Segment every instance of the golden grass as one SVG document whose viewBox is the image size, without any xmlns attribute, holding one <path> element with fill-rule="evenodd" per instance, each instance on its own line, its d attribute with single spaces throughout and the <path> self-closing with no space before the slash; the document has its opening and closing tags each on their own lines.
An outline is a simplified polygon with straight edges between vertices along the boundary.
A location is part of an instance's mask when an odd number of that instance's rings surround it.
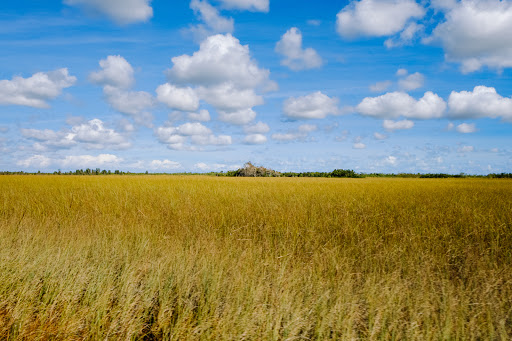
<svg viewBox="0 0 512 341">
<path fill-rule="evenodd" d="M 252 340 L 392 339 L 397 340 L 504 340 L 512 338 L 512 181 L 472 179 L 370 179 L 234 178 L 159 176 L 1 176 L 0 181 L 0 340 L 55 340 L 146 339 L 193 340 L 197 339 Z"/>
</svg>

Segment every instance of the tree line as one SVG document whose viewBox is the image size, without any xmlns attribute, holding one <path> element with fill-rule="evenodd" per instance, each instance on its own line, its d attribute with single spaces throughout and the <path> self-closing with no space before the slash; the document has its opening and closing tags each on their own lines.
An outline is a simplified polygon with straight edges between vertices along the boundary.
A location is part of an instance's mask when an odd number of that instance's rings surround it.
<svg viewBox="0 0 512 341">
<path fill-rule="evenodd" d="M 140 175 L 144 174 L 151 175 L 204 175 L 224 177 L 303 177 L 326 178 L 357 178 L 376 177 L 399 178 L 495 178 L 512 178 L 512 173 L 492 173 L 485 175 L 474 175 L 462 173 L 457 174 L 437 173 L 358 173 L 353 170 L 347 169 L 336 169 L 330 172 L 279 172 L 260 166 L 255 166 L 249 162 L 241 168 L 234 170 L 217 172 L 197 173 L 192 172 L 170 173 L 150 173 L 146 171 L 142 173 L 129 172 L 118 170 L 109 170 L 97 168 L 93 169 L 89 168 L 83 169 L 78 169 L 74 171 L 63 172 L 59 170 L 52 173 L 16 171 L 0 171 L 0 175 L 38 175 L 36 174 L 47 175 L 51 174 L 58 175 L 79 175 L 83 176 L 104 175 Z"/>
</svg>

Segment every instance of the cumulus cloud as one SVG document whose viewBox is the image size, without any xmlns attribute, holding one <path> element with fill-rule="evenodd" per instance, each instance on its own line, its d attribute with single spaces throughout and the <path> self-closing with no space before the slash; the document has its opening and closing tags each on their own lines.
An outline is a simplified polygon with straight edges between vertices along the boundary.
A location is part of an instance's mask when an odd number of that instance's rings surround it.
<svg viewBox="0 0 512 341">
<path fill-rule="evenodd" d="M 267 142 L 267 138 L 265 135 L 261 134 L 250 134 L 245 136 L 244 141 L 245 144 L 263 144 Z"/>
<path fill-rule="evenodd" d="M 194 165 L 194 168 L 204 172 L 207 171 L 219 171 L 232 170 L 236 169 L 241 168 L 241 165 L 233 164 L 229 165 L 225 164 L 220 164 L 214 163 L 216 164 L 208 164 L 203 162 L 199 162 Z"/>
<path fill-rule="evenodd" d="M 355 149 L 366 149 L 366 144 L 362 143 L 363 138 L 361 137 L 363 136 L 357 136 L 356 138 L 355 136 L 353 143 L 354 141 L 352 148 Z"/>
<path fill-rule="evenodd" d="M 384 140 L 388 138 L 388 136 L 384 134 L 377 132 L 376 131 L 373 135 L 376 140 Z"/>
<path fill-rule="evenodd" d="M 477 86 L 471 91 L 465 91 L 457 92 L 453 91 L 448 98 L 449 116 L 456 119 L 481 118 L 487 117 L 490 118 L 502 118 L 503 120 L 512 122 L 512 98 L 503 97 L 497 93 L 496 89 L 492 87 L 481 86 Z"/>
<path fill-rule="evenodd" d="M 305 96 L 297 97 L 291 97 L 284 101 L 283 106 L 283 111 L 287 117 L 295 119 L 320 119 L 324 118 L 328 115 L 334 115 L 339 114 L 340 110 L 338 106 L 339 100 L 334 97 L 329 97 L 318 90 L 317 92 Z"/>
<path fill-rule="evenodd" d="M 477 131 L 476 126 L 475 124 L 462 123 L 456 127 L 456 131 L 460 133 L 468 134 L 469 133 L 473 133 Z"/>
<path fill-rule="evenodd" d="M 219 0 L 223 7 L 229 9 L 233 9 L 246 10 L 256 12 L 269 12 L 269 0 Z"/>
<path fill-rule="evenodd" d="M 34 155 L 26 159 L 17 161 L 16 164 L 19 166 L 27 168 L 45 168 L 51 165 L 53 161 L 49 158 L 43 155 Z"/>
<path fill-rule="evenodd" d="M 156 103 L 152 95 L 143 91 L 129 91 L 135 82 L 133 67 L 121 56 L 117 55 L 115 56 L 111 55 L 99 62 L 101 70 L 90 73 L 89 80 L 94 83 L 103 86 L 104 95 L 106 100 L 114 110 L 132 117 L 137 123 L 151 127 L 152 116 L 147 110 Z"/>
<path fill-rule="evenodd" d="M 224 83 L 217 86 L 209 87 L 200 87 L 196 90 L 204 100 L 213 106 L 218 110 L 226 112 L 235 112 L 255 106 L 260 105 L 264 103 L 262 96 L 256 94 L 254 89 L 243 89 L 237 88 L 233 83 Z"/>
<path fill-rule="evenodd" d="M 39 108 L 48 108 L 48 100 L 54 99 L 59 96 L 64 88 L 71 87 L 76 81 L 76 77 L 69 75 L 67 68 L 63 68 L 48 72 L 38 72 L 28 78 L 23 78 L 19 76 L 12 77 L 12 80 L 0 80 L 0 105 L 17 105 L 34 107 Z"/>
<path fill-rule="evenodd" d="M 388 89 L 392 84 L 392 82 L 390 81 L 381 81 L 383 82 L 378 82 L 374 84 L 369 86 L 370 91 L 375 92 L 382 92 Z"/>
<path fill-rule="evenodd" d="M 425 14 L 425 10 L 413 0 L 361 0 L 352 2 L 341 10 L 337 15 L 337 31 L 342 37 L 351 39 L 362 36 L 367 37 L 380 37 L 393 35 L 403 30 L 408 22 L 412 19 L 422 18 Z"/>
<path fill-rule="evenodd" d="M 393 120 L 384 120 L 383 123 L 383 128 L 389 131 L 398 130 L 405 130 L 410 129 L 414 127 L 414 122 L 409 120 L 391 121 Z"/>
<path fill-rule="evenodd" d="M 166 159 L 162 160 L 152 160 L 149 164 L 149 168 L 153 170 L 173 170 L 182 168 L 182 166 L 179 162 L 173 161 Z"/>
<path fill-rule="evenodd" d="M 390 165 L 394 166 L 395 165 L 397 164 L 397 157 L 393 156 L 389 155 L 391 156 L 389 156 L 384 159 L 384 163 Z"/>
<path fill-rule="evenodd" d="M 182 111 L 189 112 L 193 112 L 199 110 L 199 98 L 193 88 L 187 87 L 179 88 L 171 84 L 167 83 L 159 86 L 156 90 L 157 95 L 157 99 L 161 102 L 165 104 L 170 108 Z"/>
<path fill-rule="evenodd" d="M 407 69 L 401 68 L 397 70 L 396 75 L 396 76 L 401 77 L 403 77 L 407 75 L 408 73 Z"/>
<path fill-rule="evenodd" d="M 387 48 L 391 48 L 409 45 L 411 45 L 417 36 L 418 37 L 425 29 L 424 25 L 418 24 L 414 22 L 410 22 L 407 26 L 399 35 L 397 38 L 391 38 L 387 39 L 384 43 Z"/>
<path fill-rule="evenodd" d="M 257 63 L 251 58 L 248 45 L 241 45 L 238 39 L 229 34 L 210 36 L 200 44 L 200 49 L 191 55 L 184 55 L 172 58 L 173 66 L 167 73 L 170 82 L 179 86 L 191 86 L 200 99 L 213 106 L 219 114 L 219 119 L 227 123 L 243 125 L 249 123 L 256 117 L 256 112 L 251 108 L 264 103 L 262 96 L 257 92 L 275 88 L 275 83 L 269 80 L 269 71 L 258 67 Z"/>
<path fill-rule="evenodd" d="M 104 94 L 108 103 L 112 106 L 112 108 L 122 113 L 132 116 L 140 123 L 137 119 L 140 116 L 148 109 L 154 105 L 154 98 L 149 93 L 142 91 L 128 91 L 109 86 L 104 86 Z"/>
<path fill-rule="evenodd" d="M 404 78 L 400 79 L 398 82 L 399 87 L 403 90 L 408 91 L 414 90 L 422 87 L 424 83 L 424 75 L 418 72 L 415 73 L 410 75 L 409 75 Z"/>
<path fill-rule="evenodd" d="M 323 63 L 322 59 L 313 48 L 302 49 L 302 35 L 299 29 L 295 27 L 292 27 L 286 32 L 276 44 L 275 51 L 285 57 L 285 59 L 281 60 L 281 65 L 287 66 L 292 70 L 296 71 L 321 67 Z"/>
<path fill-rule="evenodd" d="M 500 69 L 512 67 L 512 19 L 512 2 L 496 0 L 466 0 L 458 2 L 453 1 L 443 4 L 440 0 L 434 3 L 445 15 L 445 20 L 435 28 L 431 36 L 424 42 L 431 42 L 440 43 L 444 49 L 446 60 L 461 63 L 461 71 L 467 73 L 476 71 L 486 66 L 500 70 Z"/>
<path fill-rule="evenodd" d="M 153 10 L 150 4 L 151 0 L 64 0 L 64 4 L 72 6 L 77 6 L 93 12 L 108 16 L 109 17 L 119 24 L 129 24 L 137 22 L 145 22 L 153 16 Z"/>
<path fill-rule="evenodd" d="M 187 115 L 188 119 L 194 121 L 207 122 L 211 120 L 210 114 L 208 110 L 204 109 L 202 109 L 197 112 L 189 112 Z"/>
<path fill-rule="evenodd" d="M 206 146 L 210 145 L 217 146 L 223 146 L 232 144 L 232 136 L 222 135 L 215 136 L 209 128 L 200 123 L 196 122 L 192 123 L 188 122 L 176 127 L 170 125 L 159 127 L 155 130 L 155 134 L 159 142 L 167 145 L 170 149 L 179 150 L 200 150 L 192 145 L 199 146 Z"/>
<path fill-rule="evenodd" d="M 286 133 L 278 133 L 272 134 L 271 138 L 278 141 L 287 142 L 297 140 L 304 140 L 308 137 L 310 133 L 317 130 L 319 128 L 315 125 L 308 124 L 304 124 L 299 126 L 296 130 L 291 130 Z"/>
<path fill-rule="evenodd" d="M 123 159 L 111 154 L 100 154 L 96 156 L 90 155 L 74 155 L 66 156 L 63 158 L 52 158 L 42 155 L 35 155 L 23 160 L 18 161 L 17 165 L 27 168 L 46 168 L 52 165 L 60 167 L 65 167 L 69 169 L 78 168 L 98 168 L 112 166 L 117 166 Z"/>
<path fill-rule="evenodd" d="M 407 118 L 416 119 L 429 119 L 442 117 L 446 109 L 446 102 L 436 94 L 428 91 L 418 100 L 403 92 L 392 92 L 376 97 L 367 97 L 356 107 L 356 111 L 363 116 L 368 116 L 378 118 L 391 119 L 395 119 L 402 116 Z"/>
<path fill-rule="evenodd" d="M 132 145 L 125 136 L 112 129 L 105 127 L 104 123 L 98 118 L 72 126 L 71 129 L 64 129 L 60 131 L 56 131 L 48 129 L 41 130 L 33 129 L 22 129 L 21 132 L 24 137 L 38 142 L 38 146 L 43 149 L 52 148 L 70 148 L 80 144 L 89 149 L 105 149 L 109 148 L 116 149 L 126 149 Z"/>
<path fill-rule="evenodd" d="M 173 66 L 167 73 L 170 80 L 174 81 L 178 84 L 190 84 L 208 86 L 226 83 L 232 83 L 235 87 L 248 88 L 253 88 L 261 85 L 267 82 L 270 72 L 265 69 L 260 69 L 255 61 L 251 59 L 248 45 L 241 45 L 238 39 L 237 39 L 230 34 L 210 36 L 200 44 L 200 49 L 191 55 L 183 55 L 172 58 Z"/>
<path fill-rule="evenodd" d="M 134 75 L 134 71 L 131 65 L 126 60 L 126 59 L 119 55 L 111 55 L 104 59 L 100 60 L 99 63 L 101 70 L 90 73 L 89 80 L 94 83 L 103 86 L 107 85 L 118 88 L 129 88 L 135 83 Z"/>
<path fill-rule="evenodd" d="M 192 0 L 190 3 L 190 7 L 203 23 L 191 27 L 190 30 L 198 40 L 202 40 L 210 35 L 218 33 L 233 33 L 234 29 L 234 20 L 231 18 L 226 18 L 220 15 L 219 11 L 206 0 Z"/>
<path fill-rule="evenodd" d="M 117 165 L 124 160 L 112 154 L 100 154 L 96 156 L 88 155 L 77 155 L 67 156 L 63 159 L 56 162 L 64 167 L 76 168 L 84 168 L 86 167 L 93 168 Z"/>
</svg>

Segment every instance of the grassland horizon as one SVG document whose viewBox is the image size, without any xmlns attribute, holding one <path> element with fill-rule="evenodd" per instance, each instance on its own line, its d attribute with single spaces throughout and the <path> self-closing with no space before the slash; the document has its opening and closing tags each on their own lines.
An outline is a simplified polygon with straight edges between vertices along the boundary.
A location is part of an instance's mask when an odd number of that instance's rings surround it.
<svg viewBox="0 0 512 341">
<path fill-rule="evenodd" d="M 7 175 L 0 178 L 0 340 L 95 340 L 99 339 L 168 340 L 322 340 L 326 339 L 415 340 L 506 340 L 512 338 L 512 181 L 508 179 L 407 179 L 385 178 L 342 179 L 324 178 L 241 178 L 194 176 L 124 176 L 86 177 Z"/>
</svg>

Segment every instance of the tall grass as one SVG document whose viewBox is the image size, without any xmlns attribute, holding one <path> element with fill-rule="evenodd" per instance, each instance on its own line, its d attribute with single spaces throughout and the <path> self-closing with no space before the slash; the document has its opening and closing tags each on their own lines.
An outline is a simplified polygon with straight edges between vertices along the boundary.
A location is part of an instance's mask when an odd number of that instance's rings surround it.
<svg viewBox="0 0 512 341">
<path fill-rule="evenodd" d="M 146 176 L 71 177 L 59 176 L 4 176 L 0 178 L 0 340 L 34 340 L 164 339 L 281 340 L 320 339 L 503 340 L 512 338 L 512 181 L 463 179 L 341 179 L 233 178 Z"/>
</svg>

